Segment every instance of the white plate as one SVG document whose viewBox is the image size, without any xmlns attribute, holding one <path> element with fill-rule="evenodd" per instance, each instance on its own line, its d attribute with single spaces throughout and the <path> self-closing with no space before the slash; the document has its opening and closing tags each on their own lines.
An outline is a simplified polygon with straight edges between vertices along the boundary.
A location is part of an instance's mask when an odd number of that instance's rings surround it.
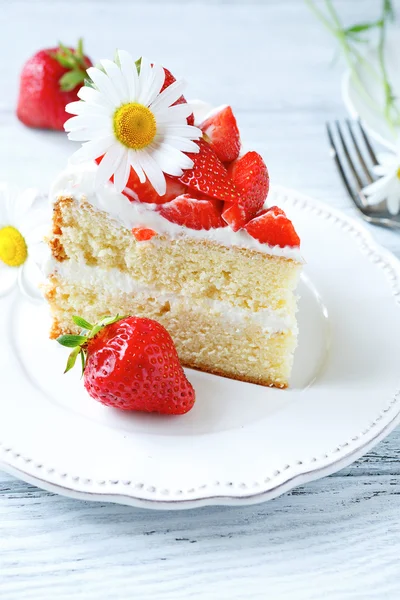
<svg viewBox="0 0 400 600">
<path fill-rule="evenodd" d="M 297 485 L 335 471 L 349 463 L 390 432 L 399 419 L 400 307 L 400 263 L 387 251 L 377 246 L 362 226 L 326 206 L 293 192 L 277 187 L 271 200 L 282 205 L 293 219 L 301 236 L 303 253 L 307 260 L 300 288 L 300 335 L 291 388 L 283 391 L 239 382 L 189 370 L 188 375 L 196 389 L 197 401 L 193 411 L 182 417 L 163 417 L 155 415 L 126 414 L 106 408 L 90 399 L 84 390 L 78 372 L 62 375 L 67 351 L 48 339 L 49 316 L 45 304 L 33 304 L 15 292 L 0 301 L 0 329 L 3 335 L 0 350 L 0 457 L 5 469 L 39 486 L 75 496 L 157 508 L 182 508 L 208 504 L 244 504 L 269 499 Z"/>
<path fill-rule="evenodd" d="M 392 131 L 385 120 L 384 111 L 383 86 L 377 84 L 376 80 L 367 66 L 360 64 L 357 72 L 366 90 L 373 97 L 380 109 L 376 111 L 371 107 L 355 81 L 350 71 L 345 72 L 342 83 L 342 97 L 353 119 L 360 118 L 371 136 L 384 145 L 392 145 L 396 138 L 400 133 L 400 127 L 396 131 Z M 400 38 L 398 29 L 390 29 L 388 33 L 386 51 L 386 58 L 389 77 L 395 96 L 400 98 Z M 378 70 L 377 51 L 370 47 L 365 54 L 366 64 Z"/>
</svg>

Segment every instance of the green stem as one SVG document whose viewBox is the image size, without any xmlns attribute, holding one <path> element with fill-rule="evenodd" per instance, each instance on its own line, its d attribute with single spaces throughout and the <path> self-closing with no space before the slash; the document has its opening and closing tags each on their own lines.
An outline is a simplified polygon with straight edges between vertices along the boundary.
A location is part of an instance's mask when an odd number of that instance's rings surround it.
<svg viewBox="0 0 400 600">
<path fill-rule="evenodd" d="M 305 2 L 310 9 L 315 15 L 331 33 L 335 35 L 336 34 L 336 30 L 326 18 L 322 12 L 317 8 L 312 0 L 305 0 Z"/>
<path fill-rule="evenodd" d="M 380 40 L 379 59 L 381 73 L 377 72 L 358 51 L 354 46 L 350 44 L 343 26 L 331 0 L 325 0 L 325 5 L 330 17 L 330 21 L 321 10 L 317 8 L 313 0 L 305 0 L 306 4 L 326 28 L 334 35 L 342 49 L 345 60 L 350 70 L 354 83 L 367 104 L 373 111 L 380 112 L 381 108 L 366 90 L 356 67 L 362 65 L 379 82 L 384 84 L 385 98 L 385 117 L 392 129 L 393 123 L 391 116 L 394 107 L 396 111 L 396 119 L 400 120 L 400 113 L 393 105 L 393 93 L 388 79 L 384 57 L 386 4 L 387 0 L 383 0 L 383 11 Z"/>
<path fill-rule="evenodd" d="M 387 123 L 393 133 L 395 130 L 395 124 L 392 117 L 393 111 L 396 115 L 395 119 L 398 120 L 399 114 L 399 110 L 395 105 L 393 99 L 393 91 L 389 81 L 386 65 L 385 58 L 386 30 L 386 2 L 383 0 L 382 23 L 380 31 L 378 46 L 378 57 L 384 90 L 384 98 L 385 102 L 384 113 Z"/>
</svg>

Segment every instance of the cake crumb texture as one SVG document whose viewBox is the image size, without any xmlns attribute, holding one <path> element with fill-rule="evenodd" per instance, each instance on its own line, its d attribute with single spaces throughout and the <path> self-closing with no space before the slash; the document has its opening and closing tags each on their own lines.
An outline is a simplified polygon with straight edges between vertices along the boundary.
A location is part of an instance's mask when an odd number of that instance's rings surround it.
<svg viewBox="0 0 400 600">
<path fill-rule="evenodd" d="M 294 292 L 302 266 L 293 260 L 236 247 L 225 247 L 213 242 L 196 240 L 184 236 L 174 239 L 158 235 L 145 242 L 137 242 L 131 232 L 85 202 L 78 202 L 70 198 L 60 198 L 54 206 L 53 236 L 50 242 L 55 265 L 68 261 L 77 265 L 84 264 L 106 270 L 115 269 L 129 276 L 140 288 L 140 292 L 128 292 L 113 288 L 109 280 L 81 281 L 64 279 L 55 271 L 49 279 L 47 297 L 54 319 L 51 334 L 53 339 L 62 333 L 78 333 L 71 321 L 71 316 L 77 314 L 92 322 L 107 314 L 136 315 L 155 319 L 167 328 L 174 341 L 182 364 L 219 375 L 267 386 L 286 387 L 290 376 L 297 336 L 296 327 L 269 334 L 259 322 L 251 320 L 252 315 L 264 309 L 268 309 L 289 315 L 289 321 L 295 322 L 296 298 Z M 215 300 L 243 311 L 244 318 L 229 320 L 229 316 L 210 309 L 210 302 Z M 154 293 L 154 288 L 161 290 L 161 294 Z"/>
</svg>

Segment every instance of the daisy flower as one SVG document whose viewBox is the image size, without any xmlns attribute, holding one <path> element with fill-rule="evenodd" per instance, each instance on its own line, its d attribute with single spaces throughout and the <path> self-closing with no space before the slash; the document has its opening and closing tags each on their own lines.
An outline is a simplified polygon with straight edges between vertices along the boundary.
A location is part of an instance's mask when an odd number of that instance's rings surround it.
<svg viewBox="0 0 400 600">
<path fill-rule="evenodd" d="M 163 67 L 149 62 L 145 57 L 141 58 L 139 68 L 129 53 L 119 50 L 115 62 L 102 59 L 100 68 L 92 67 L 86 71 L 94 87 L 84 86 L 78 93 L 80 100 L 67 105 L 66 111 L 75 115 L 64 124 L 70 140 L 85 142 L 71 158 L 72 165 L 103 156 L 96 175 L 96 185 L 101 186 L 113 176 L 116 189 L 121 192 L 126 186 L 131 168 L 135 171 L 142 184 L 148 179 L 160 197 L 166 193 L 166 182 L 164 174 L 181 177 L 183 170 L 193 168 L 193 162 L 185 153 L 195 153 L 200 150 L 193 140 L 201 138 L 201 131 L 196 127 L 188 125 L 186 119 L 191 113 L 191 106 L 186 103 L 173 106 L 182 94 L 184 83 L 177 80 L 161 92 L 166 77 Z"/>
<path fill-rule="evenodd" d="M 42 295 L 38 286 L 43 280 L 41 265 L 43 264 L 46 246 L 43 241 L 43 237 L 49 226 L 48 204 L 45 198 L 38 195 L 37 191 L 30 189 L 20 193 L 4 184 L 0 184 L 0 296 L 6 295 L 18 284 L 22 292 L 30 298 L 40 299 Z"/>
<path fill-rule="evenodd" d="M 368 204 L 374 205 L 386 200 L 388 210 L 391 214 L 395 215 L 400 212 L 400 139 L 393 153 L 386 152 L 377 154 L 379 164 L 373 167 L 373 172 L 381 178 L 369 185 L 362 190 L 366 197 Z"/>
</svg>

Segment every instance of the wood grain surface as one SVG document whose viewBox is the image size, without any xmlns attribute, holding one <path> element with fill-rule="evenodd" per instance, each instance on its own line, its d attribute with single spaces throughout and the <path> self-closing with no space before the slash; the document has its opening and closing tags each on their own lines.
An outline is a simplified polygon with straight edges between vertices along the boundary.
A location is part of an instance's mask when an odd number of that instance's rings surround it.
<svg viewBox="0 0 400 600">
<path fill-rule="evenodd" d="M 400 499 L 400 432 L 395 432 L 361 460 L 337 474 L 299 488 L 267 504 L 240 508 L 206 508 L 181 512 L 155 512 L 114 505 L 76 501 L 48 493 L 0 472 L 0 600 L 109 599 L 243 599 L 300 600 L 400 599 Z M 25 59 L 39 48 L 53 45 L 59 40 L 71 45 L 83 34 L 88 52 L 95 59 L 112 56 L 115 47 L 125 48 L 136 54 L 146 54 L 189 80 L 187 97 L 200 97 L 215 104 L 230 103 L 235 108 L 245 145 L 263 153 L 273 181 L 315 196 L 355 216 L 329 156 L 324 127 L 326 120 L 346 116 L 339 88 L 344 65 L 334 60 L 334 44 L 300 0 L 216 1 L 188 1 L 70 0 L 0 1 L 0 180 L 47 189 L 56 173 L 63 168 L 74 147 L 62 134 L 29 130 L 20 125 L 14 114 L 18 87 L 18 74 Z M 345 22 L 377 18 L 380 5 L 378 0 L 335 0 Z M 400 257 L 400 235 L 373 227 L 374 237 Z"/>
</svg>

